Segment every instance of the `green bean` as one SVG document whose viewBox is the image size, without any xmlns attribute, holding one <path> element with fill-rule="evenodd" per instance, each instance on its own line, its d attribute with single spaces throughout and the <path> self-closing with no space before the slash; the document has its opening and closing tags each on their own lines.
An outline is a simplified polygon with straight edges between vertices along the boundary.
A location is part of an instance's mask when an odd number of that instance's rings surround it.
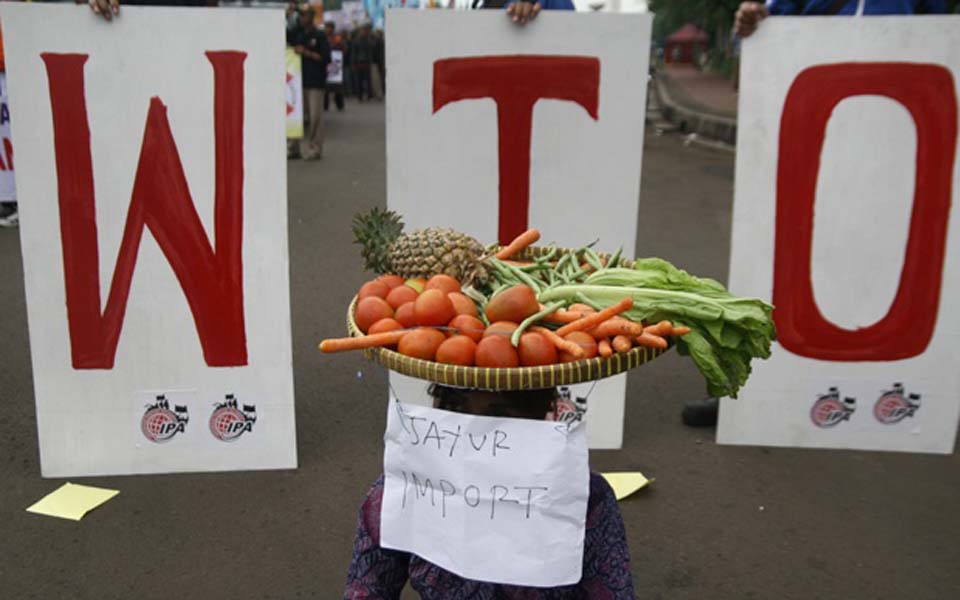
<svg viewBox="0 0 960 600">
<path fill-rule="evenodd" d="M 547 304 L 544 309 L 522 321 L 510 337 L 511 344 L 515 347 L 517 347 L 519 343 L 520 337 L 527 328 L 537 321 L 557 310 L 566 304 L 562 301 Z"/>
<path fill-rule="evenodd" d="M 532 288 L 536 293 L 540 293 L 540 287 L 529 275 L 518 268 L 512 265 L 504 265 L 509 269 L 525 284 Z"/>
<path fill-rule="evenodd" d="M 588 264 L 598 271 L 603 269 L 603 265 L 601 260 L 599 256 L 596 252 L 589 248 L 585 249 L 585 257 Z"/>
<path fill-rule="evenodd" d="M 617 268 L 619 265 L 619 261 L 622 253 L 623 247 L 622 249 L 622 245 L 610 258 L 607 263 L 607 268 Z"/>
<path fill-rule="evenodd" d="M 558 250 L 557 247 L 554 246 L 549 252 L 535 260 L 540 263 L 549 263 L 556 254 Z"/>
<path fill-rule="evenodd" d="M 513 272 L 503 263 L 499 259 L 491 258 L 490 263 L 501 277 L 500 278 L 501 283 L 511 282 L 515 284 L 519 281 Z"/>
</svg>

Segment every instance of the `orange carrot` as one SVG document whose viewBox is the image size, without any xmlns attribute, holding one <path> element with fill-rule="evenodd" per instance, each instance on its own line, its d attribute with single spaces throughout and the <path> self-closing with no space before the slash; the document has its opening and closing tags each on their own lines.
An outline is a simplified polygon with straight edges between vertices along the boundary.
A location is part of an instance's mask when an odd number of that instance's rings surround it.
<svg viewBox="0 0 960 600">
<path fill-rule="evenodd" d="M 545 316 L 542 320 L 551 323 L 561 324 L 561 325 L 573 322 L 585 316 L 585 313 L 570 311 L 561 309 Z"/>
<path fill-rule="evenodd" d="M 691 331 L 690 327 L 683 326 L 678 327 L 673 327 L 670 335 L 677 336 L 681 336 L 685 335 Z"/>
<path fill-rule="evenodd" d="M 567 352 L 578 359 L 585 357 L 585 350 L 579 345 L 571 341 L 563 339 L 554 332 L 544 327 L 536 326 L 530 328 L 530 331 L 541 333 L 549 339 L 556 347 L 559 350 Z"/>
<path fill-rule="evenodd" d="M 495 254 L 496 258 L 502 260 L 508 259 L 534 243 L 540 239 L 540 232 L 535 229 L 530 229 L 518 236 L 506 246 Z"/>
<path fill-rule="evenodd" d="M 594 308 L 586 304 L 580 303 L 574 303 L 569 306 L 566 310 L 573 312 L 578 312 L 586 314 L 592 314 L 598 312 Z"/>
<path fill-rule="evenodd" d="M 324 340 L 320 343 L 319 347 L 322 352 L 328 353 L 370 348 L 397 344 L 400 340 L 407 332 L 406 330 L 398 330 L 357 337 L 330 339 Z"/>
<path fill-rule="evenodd" d="M 647 326 L 642 330 L 646 333 L 650 333 L 654 335 L 661 336 L 669 335 L 673 329 L 672 324 L 667 320 L 663 320 L 658 323 Z"/>
<path fill-rule="evenodd" d="M 636 338 L 637 343 L 642 346 L 656 348 L 664 349 L 668 347 L 667 341 L 662 337 L 651 333 L 645 332 Z"/>
<path fill-rule="evenodd" d="M 599 355 L 603 358 L 607 358 L 613 355 L 613 350 L 611 346 L 610 340 L 606 338 L 603 338 L 598 341 L 598 351 Z"/>
<path fill-rule="evenodd" d="M 643 326 L 627 319 L 617 316 L 601 323 L 594 328 L 590 330 L 591 335 L 598 338 L 612 337 L 618 335 L 624 335 L 634 337 L 641 335 L 644 330 Z"/>
<path fill-rule="evenodd" d="M 627 352 L 631 349 L 633 345 L 631 339 L 624 335 L 618 335 L 613 338 L 612 345 L 615 350 L 619 353 L 623 353 Z"/>
<path fill-rule="evenodd" d="M 628 297 L 619 302 L 596 313 L 588 315 L 572 323 L 570 323 L 562 327 L 557 331 L 557 335 L 564 336 L 571 332 L 587 330 L 631 308 L 633 304 L 632 298 Z"/>
</svg>

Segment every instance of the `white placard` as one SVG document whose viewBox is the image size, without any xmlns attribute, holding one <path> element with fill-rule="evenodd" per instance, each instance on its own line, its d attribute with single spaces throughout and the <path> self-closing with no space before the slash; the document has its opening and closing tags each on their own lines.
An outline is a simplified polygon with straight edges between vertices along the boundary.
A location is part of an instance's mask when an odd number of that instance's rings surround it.
<svg viewBox="0 0 960 600">
<path fill-rule="evenodd" d="M 568 82 L 596 95 L 595 118 L 589 102 L 542 98 L 533 105 L 529 152 L 529 206 L 526 214 L 510 214 L 541 230 L 543 243 L 575 248 L 600 238 L 599 250 L 612 252 L 622 245 L 628 257 L 635 249 L 651 22 L 651 15 L 610 15 L 545 12 L 527 27 L 516 27 L 498 11 L 473 12 L 392 10 L 387 19 L 387 105 L 388 207 L 402 214 L 408 230 L 433 226 L 453 227 L 487 243 L 497 240 L 502 217 L 499 211 L 501 183 L 497 105 L 491 97 L 446 102 L 435 94 L 435 71 L 444 59 L 523 56 L 569 61 L 558 68 Z M 591 395 L 589 438 L 592 449 L 621 447 L 626 375 L 604 380 Z M 390 378 L 402 399 L 422 394 L 406 387 L 394 374 Z M 599 82 L 578 78 L 584 65 L 599 68 Z M 576 97 L 569 87 L 558 86 L 550 97 Z M 575 386 L 575 394 L 585 397 L 589 386 Z M 508 71 L 516 66 L 509 62 L 501 67 Z"/>
<path fill-rule="evenodd" d="M 42 471 L 47 477 L 296 467 L 289 303 L 283 93 L 284 47 L 282 10 L 123 8 L 122 17 L 109 24 L 81 5 L 0 4 L 15 130 L 25 282 Z M 143 429 L 162 435 L 179 429 L 185 415 L 189 422 L 166 444 L 149 439 Z M 159 410 L 147 416 L 151 403 Z"/>
<path fill-rule="evenodd" d="M 327 67 L 327 84 L 343 84 L 343 50 L 333 49 L 331 52 L 331 60 Z"/>
<path fill-rule="evenodd" d="M 960 72 L 960 17 L 804 18 L 768 18 L 743 47 L 730 287 L 734 293 L 772 301 L 779 338 L 768 361 L 755 361 L 753 373 L 739 400 L 723 400 L 718 433 L 720 443 L 821 447 L 947 453 L 953 450 L 960 404 L 960 253 L 956 252 L 960 214 L 955 207 L 960 181 L 957 163 L 957 83 Z"/>
<path fill-rule="evenodd" d="M 14 201 L 17 199 L 15 185 L 13 151 L 12 146 L 10 116 L 7 94 L 6 74 L 0 70 L 0 202 Z"/>
<path fill-rule="evenodd" d="M 584 427 L 535 420 L 476 416 L 389 401 L 384 460 L 385 481 L 381 511 L 381 547 L 411 552 L 434 564 L 467 579 L 524 586 L 547 587 L 575 584 L 581 577 L 589 478 Z"/>
</svg>

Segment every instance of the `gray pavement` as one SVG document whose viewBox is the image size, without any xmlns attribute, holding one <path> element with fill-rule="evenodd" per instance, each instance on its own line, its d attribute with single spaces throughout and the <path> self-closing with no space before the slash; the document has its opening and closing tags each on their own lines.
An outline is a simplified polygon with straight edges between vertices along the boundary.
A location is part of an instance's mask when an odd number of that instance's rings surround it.
<svg viewBox="0 0 960 600">
<path fill-rule="evenodd" d="M 364 278 L 348 225 L 353 212 L 385 203 L 384 118 L 382 104 L 350 105 L 344 114 L 329 114 L 324 161 L 316 163 L 289 162 L 290 252 L 299 467 L 296 471 L 91 478 L 79 482 L 114 487 L 122 494 L 78 523 L 30 515 L 23 509 L 62 482 L 40 479 L 18 232 L 0 229 L 0 451 L 0 598 L 124 599 L 129 598 L 338 598 L 349 560 L 359 502 L 380 469 L 386 380 L 384 372 L 355 356 L 322 357 L 315 349 L 318 339 L 341 333 L 345 305 Z M 712 430 L 689 430 L 678 422 L 682 401 L 702 395 L 703 382 L 691 363 L 672 353 L 630 374 L 624 450 L 591 453 L 595 470 L 639 470 L 658 479 L 651 488 L 621 503 L 640 598 L 699 599 L 909 598 L 938 600 L 960 597 L 960 515 L 954 512 L 960 493 L 960 457 L 715 446 Z M 697 274 L 726 279 L 733 167 L 731 155 L 682 145 L 680 136 L 647 136 L 637 254 L 661 256 Z"/>
</svg>

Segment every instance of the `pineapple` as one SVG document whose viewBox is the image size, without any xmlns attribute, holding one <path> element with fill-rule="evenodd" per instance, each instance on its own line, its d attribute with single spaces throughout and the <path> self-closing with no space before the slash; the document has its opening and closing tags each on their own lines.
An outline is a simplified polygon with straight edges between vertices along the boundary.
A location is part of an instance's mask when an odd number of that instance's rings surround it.
<svg viewBox="0 0 960 600">
<path fill-rule="evenodd" d="M 455 278 L 465 285 L 485 282 L 487 278 L 487 269 L 484 263 L 485 249 L 477 240 L 465 234 L 446 228 L 428 228 L 403 235 L 403 224 L 400 215 L 392 211 L 375 208 L 368 213 L 356 215 L 353 220 L 354 242 L 361 245 L 366 268 L 379 274 L 392 273 L 405 278 L 428 277 L 438 274 L 446 274 Z"/>
</svg>

